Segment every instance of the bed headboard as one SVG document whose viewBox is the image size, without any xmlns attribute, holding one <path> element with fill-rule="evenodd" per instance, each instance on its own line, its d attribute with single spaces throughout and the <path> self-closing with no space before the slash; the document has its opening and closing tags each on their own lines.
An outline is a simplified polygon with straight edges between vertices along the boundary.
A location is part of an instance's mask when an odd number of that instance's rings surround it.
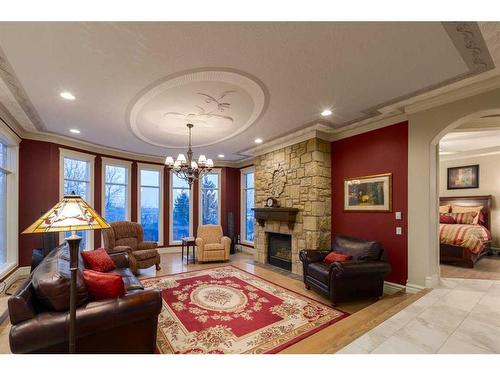
<svg viewBox="0 0 500 375">
<path fill-rule="evenodd" d="M 487 195 L 485 196 L 468 196 L 446 197 L 440 197 L 440 205 L 444 205 L 451 204 L 462 206 L 483 206 L 482 212 L 484 216 L 485 222 L 484 226 L 489 230 L 491 229 L 491 215 L 492 195 Z"/>
</svg>

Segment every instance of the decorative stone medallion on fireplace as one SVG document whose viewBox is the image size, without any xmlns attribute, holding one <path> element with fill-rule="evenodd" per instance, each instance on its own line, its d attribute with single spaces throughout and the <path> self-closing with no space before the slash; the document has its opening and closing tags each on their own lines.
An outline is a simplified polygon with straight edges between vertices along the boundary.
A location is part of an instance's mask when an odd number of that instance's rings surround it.
<svg viewBox="0 0 500 375">
<path fill-rule="evenodd" d="M 275 170 L 282 170 L 286 175 L 279 181 L 285 181 L 284 191 L 277 198 L 282 209 L 291 208 L 297 209 L 296 219 L 293 225 L 281 220 L 270 217 L 260 221 L 260 225 L 255 225 L 255 261 L 262 263 L 269 263 L 269 233 L 283 234 L 290 236 L 290 251 L 291 263 L 287 266 L 293 273 L 302 274 L 302 269 L 298 255 L 300 249 L 326 249 L 330 248 L 331 220 L 331 170 L 330 143 L 318 138 L 314 138 L 258 156 L 254 159 L 255 175 L 255 208 L 263 208 L 268 197 L 273 196 L 271 191 L 275 181 Z"/>
</svg>

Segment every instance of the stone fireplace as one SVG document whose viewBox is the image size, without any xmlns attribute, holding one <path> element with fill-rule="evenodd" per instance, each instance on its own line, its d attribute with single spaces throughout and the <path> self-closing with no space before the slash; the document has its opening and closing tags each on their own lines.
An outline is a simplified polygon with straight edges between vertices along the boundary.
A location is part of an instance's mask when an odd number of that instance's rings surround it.
<svg viewBox="0 0 500 375">
<path fill-rule="evenodd" d="M 330 143 L 318 138 L 314 138 L 256 157 L 254 162 L 255 170 L 255 207 L 264 207 L 265 200 L 269 197 L 273 197 L 277 199 L 281 207 L 298 209 L 295 223 L 291 225 L 284 221 L 270 220 L 255 224 L 255 260 L 262 263 L 269 263 L 269 233 L 290 235 L 291 271 L 298 274 L 302 273 L 301 265 L 298 254 L 301 249 L 326 249 L 330 247 L 331 222 L 331 172 Z M 273 184 L 273 177 L 278 169 L 284 176 L 284 187 L 281 192 Z"/>
</svg>

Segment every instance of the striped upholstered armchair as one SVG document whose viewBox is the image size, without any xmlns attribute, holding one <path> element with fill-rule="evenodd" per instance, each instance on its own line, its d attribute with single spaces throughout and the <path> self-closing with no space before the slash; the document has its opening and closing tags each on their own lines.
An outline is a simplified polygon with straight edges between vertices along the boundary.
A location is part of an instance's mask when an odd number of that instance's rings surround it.
<svg viewBox="0 0 500 375">
<path fill-rule="evenodd" d="M 197 251 L 197 258 L 199 262 L 218 261 L 225 261 L 229 260 L 231 240 L 229 237 L 223 236 L 222 226 L 218 225 L 207 224 L 199 226 L 198 229 L 196 241 Z"/>
</svg>

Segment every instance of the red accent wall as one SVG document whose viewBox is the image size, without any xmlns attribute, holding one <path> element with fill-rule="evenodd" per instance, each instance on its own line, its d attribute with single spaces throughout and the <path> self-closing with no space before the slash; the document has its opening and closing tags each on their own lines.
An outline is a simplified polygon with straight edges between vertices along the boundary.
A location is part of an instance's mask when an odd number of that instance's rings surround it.
<svg viewBox="0 0 500 375">
<path fill-rule="evenodd" d="M 227 167 L 222 169 L 221 181 L 221 185 L 223 188 L 221 196 L 223 197 L 221 204 L 221 223 L 224 233 L 228 234 L 228 215 L 231 211 L 234 216 L 234 224 L 235 236 L 240 235 L 240 210 L 241 194 L 240 183 L 241 185 L 240 169 Z"/>
<path fill-rule="evenodd" d="M 340 234 L 380 241 L 388 254 L 393 271 L 386 277 L 386 281 L 406 285 L 408 273 L 407 236 L 408 178 L 408 122 L 404 122 L 340 140 L 332 143 L 331 159 L 332 163 L 332 238 Z M 386 213 L 375 213 L 343 212 L 344 183 L 345 178 L 385 173 L 393 172 L 392 212 Z M 395 220 L 395 211 L 402 211 L 402 221 Z M 402 226 L 403 235 L 395 235 L 396 226 Z"/>
<path fill-rule="evenodd" d="M 25 139 L 20 142 L 19 163 L 19 231 L 21 232 L 52 207 L 59 201 L 59 150 L 57 145 L 51 143 L 34 141 Z M 42 236 L 39 234 L 19 234 L 19 262 L 20 266 L 29 266 L 31 262 L 32 249 L 37 248 L 42 246 Z"/>
</svg>

